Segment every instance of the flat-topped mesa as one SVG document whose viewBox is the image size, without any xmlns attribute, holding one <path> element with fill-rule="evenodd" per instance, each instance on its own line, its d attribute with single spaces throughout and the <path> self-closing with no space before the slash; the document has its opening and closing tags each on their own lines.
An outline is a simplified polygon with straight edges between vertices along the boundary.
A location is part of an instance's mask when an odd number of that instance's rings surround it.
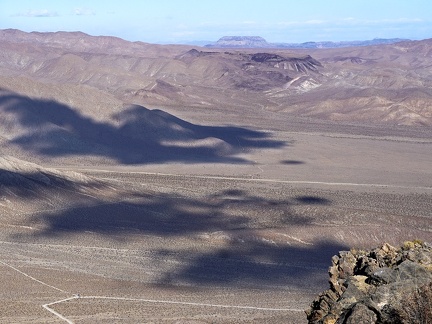
<svg viewBox="0 0 432 324">
<path fill-rule="evenodd" d="M 265 48 L 272 47 L 272 45 L 268 43 L 265 39 L 259 36 L 224 36 L 218 40 L 215 44 L 210 45 L 207 47 L 226 47 L 231 48 L 235 47 L 244 48 Z"/>
</svg>

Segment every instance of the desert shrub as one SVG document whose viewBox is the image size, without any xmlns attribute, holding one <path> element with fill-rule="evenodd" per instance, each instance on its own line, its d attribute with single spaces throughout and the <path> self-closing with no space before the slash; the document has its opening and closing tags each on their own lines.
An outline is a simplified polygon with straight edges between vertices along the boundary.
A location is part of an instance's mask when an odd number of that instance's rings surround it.
<svg viewBox="0 0 432 324">
<path fill-rule="evenodd" d="M 403 300 L 400 307 L 396 311 L 395 317 L 402 323 L 423 324 L 432 324 L 432 282 L 429 283 L 418 288 L 413 292 L 407 295 Z"/>
</svg>

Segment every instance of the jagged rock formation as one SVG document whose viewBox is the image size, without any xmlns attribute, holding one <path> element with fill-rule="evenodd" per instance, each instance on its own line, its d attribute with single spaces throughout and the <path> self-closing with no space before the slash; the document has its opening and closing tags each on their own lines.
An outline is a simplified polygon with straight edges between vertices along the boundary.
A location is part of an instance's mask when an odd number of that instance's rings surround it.
<svg viewBox="0 0 432 324">
<path fill-rule="evenodd" d="M 402 247 L 398 249 L 387 244 L 367 252 L 354 250 L 341 252 L 332 258 L 332 265 L 329 269 L 330 282 L 330 288 L 319 295 L 312 303 L 310 309 L 305 312 L 310 323 L 431 323 L 432 315 L 432 245 L 418 241 L 404 243 Z"/>
</svg>

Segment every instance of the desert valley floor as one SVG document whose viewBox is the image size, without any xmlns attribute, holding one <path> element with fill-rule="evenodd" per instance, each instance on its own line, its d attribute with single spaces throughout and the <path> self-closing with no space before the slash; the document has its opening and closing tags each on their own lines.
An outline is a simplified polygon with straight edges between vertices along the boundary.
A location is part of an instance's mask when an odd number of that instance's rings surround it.
<svg viewBox="0 0 432 324">
<path fill-rule="evenodd" d="M 375 248 L 385 242 L 397 246 L 408 240 L 432 241 L 432 39 L 370 46 L 321 49 L 224 49 L 129 42 L 115 37 L 91 36 L 80 32 L 30 33 L 9 29 L 0 31 L 0 323 L 307 323 L 305 311 L 316 296 L 328 287 L 328 272 L 333 256 L 343 250 Z"/>
<path fill-rule="evenodd" d="M 69 185 L 45 186 L 39 191 L 29 186 L 27 194 L 16 194 L 2 200 L 0 234 L 1 321 L 5 323 L 54 323 L 67 321 L 77 323 L 299 323 L 306 322 L 304 311 L 317 293 L 327 288 L 327 271 L 333 255 L 343 249 L 373 247 L 385 242 L 397 245 L 406 240 L 419 239 L 431 242 L 432 180 L 431 156 L 432 142 L 424 128 L 388 128 L 384 137 L 374 133 L 374 128 L 358 125 L 345 125 L 317 122 L 309 129 L 292 120 L 275 123 L 261 119 L 250 127 L 266 134 L 266 145 L 238 153 L 235 161 L 222 162 L 200 161 L 157 163 L 138 165 L 99 165 L 70 163 L 48 165 L 37 171 L 46 174 L 53 168 L 62 174 L 77 172 L 82 179 Z M 190 110 L 171 109 L 169 113 L 191 120 Z M 196 124 L 205 118 L 195 111 Z"/>
</svg>

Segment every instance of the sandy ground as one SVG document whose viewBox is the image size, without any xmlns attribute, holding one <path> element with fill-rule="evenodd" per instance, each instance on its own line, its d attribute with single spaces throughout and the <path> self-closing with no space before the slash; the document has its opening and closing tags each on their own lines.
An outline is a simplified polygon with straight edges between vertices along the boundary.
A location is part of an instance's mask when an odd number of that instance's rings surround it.
<svg viewBox="0 0 432 324">
<path fill-rule="evenodd" d="M 342 249 L 374 247 L 385 242 L 397 245 L 406 240 L 419 239 L 432 242 L 432 140 L 426 136 L 415 137 L 399 136 L 385 137 L 350 133 L 272 130 L 272 138 L 287 143 L 283 147 L 246 150 L 236 155 L 246 163 L 172 163 L 137 165 L 50 165 L 60 170 L 74 170 L 103 181 L 103 186 L 71 193 L 53 191 L 51 195 L 37 198 L 15 197 L 16 207 L 11 206 L 6 199 L 2 199 L 0 227 L 0 323 L 9 323 L 225 323 L 306 323 L 304 311 L 315 296 L 327 287 L 327 271 L 332 256 Z"/>
<path fill-rule="evenodd" d="M 303 76 L 321 87 L 305 92 L 301 85 L 282 90 L 277 71 L 265 65 L 251 75 L 224 54 L 221 61 L 200 60 L 192 65 L 171 57 L 189 50 L 181 47 L 163 48 L 114 42 L 109 48 L 94 46 L 80 58 L 78 49 L 59 57 L 59 52 L 14 42 L 19 35 L 14 31 L 12 46 L 6 41 L 1 95 L 0 171 L 0 323 L 306 323 L 304 311 L 317 294 L 328 287 L 327 272 L 332 256 L 341 250 L 377 247 L 385 242 L 395 245 L 414 239 L 432 242 L 432 130 L 430 126 L 430 80 L 427 41 L 410 44 L 402 56 L 400 48 L 346 49 L 312 52 L 325 66 Z M 17 169 L 8 162 L 23 160 L 42 166 Z M 271 87 L 271 91 L 241 91 L 249 86 Z M 64 182 L 63 171 L 75 171 L 91 178 L 76 174 Z M 56 168 L 60 173 L 44 173 L 46 167 Z M 75 41 L 66 41 L 63 45 L 69 48 Z M 16 62 L 14 53 L 23 59 Z M 369 62 L 362 57 L 377 58 Z"/>
</svg>

